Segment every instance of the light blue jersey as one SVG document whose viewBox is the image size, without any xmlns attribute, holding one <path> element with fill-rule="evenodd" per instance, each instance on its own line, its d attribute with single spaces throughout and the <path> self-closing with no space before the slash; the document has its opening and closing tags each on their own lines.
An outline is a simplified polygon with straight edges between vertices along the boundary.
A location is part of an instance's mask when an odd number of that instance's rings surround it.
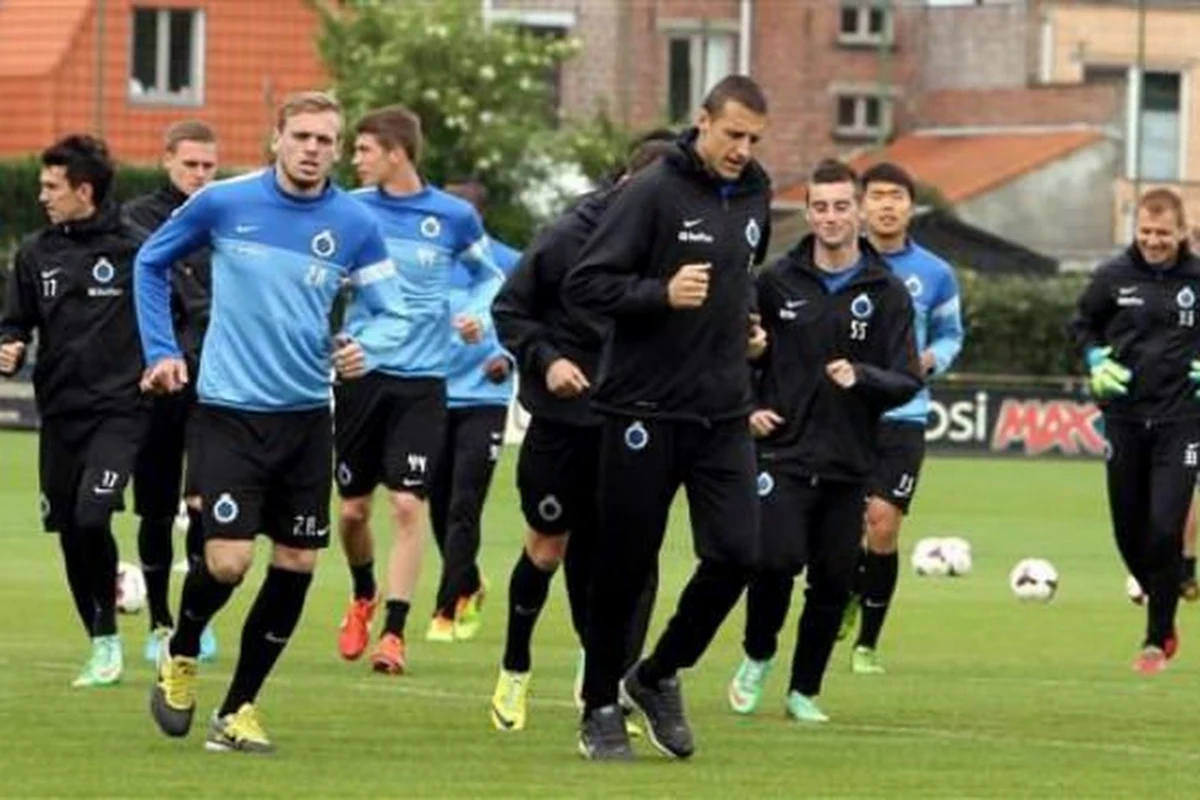
<svg viewBox="0 0 1200 800">
<path fill-rule="evenodd" d="M 491 299 L 498 291 L 504 277 L 495 266 L 479 216 L 469 203 L 428 185 L 414 195 L 394 196 L 375 186 L 350 193 L 380 221 L 386 245 L 396 269 L 405 304 L 404 313 L 408 334 L 403 346 L 391 358 L 376 365 L 380 372 L 404 378 L 445 377 L 451 349 L 452 318 L 449 299 L 451 272 L 461 262 L 470 277 L 467 302 L 455 312 L 472 316 L 487 324 Z M 346 330 L 357 337 L 357 331 L 370 321 L 370 309 L 360 306 L 353 295 L 347 310 Z"/>
<path fill-rule="evenodd" d="M 909 239 L 901 251 L 881 254 L 895 274 L 903 280 L 912 298 L 914 309 L 914 323 L 918 353 L 931 350 L 935 363 L 933 374 L 938 375 L 948 370 L 963 346 L 964 331 L 962 325 L 958 284 L 953 268 L 944 260 Z M 887 412 L 884 419 L 926 425 L 930 400 L 930 391 L 927 385 L 909 402 Z"/>
<path fill-rule="evenodd" d="M 512 397 L 514 370 L 510 371 L 508 378 L 500 383 L 490 382 L 484 371 L 485 364 L 497 355 L 508 355 L 499 342 L 489 317 L 488 331 L 483 340 L 475 345 L 467 345 L 455 334 L 450 343 L 450 358 L 447 374 L 447 398 L 449 407 L 496 406 L 507 407 Z M 465 266 L 457 264 L 452 273 L 450 300 L 452 314 L 466 313 L 473 301 L 471 289 L 471 275 Z M 514 270 L 521 257 L 519 252 L 496 240 L 488 238 L 495 264 L 506 276 Z M 488 307 L 498 290 L 498 286 L 488 301 Z"/>
<path fill-rule="evenodd" d="M 370 368 L 393 359 L 404 340 L 403 299 L 376 220 L 359 204 L 331 185 L 317 198 L 299 198 L 282 192 L 273 168 L 211 184 L 194 195 L 142 245 L 135 262 L 135 300 L 144 356 L 148 365 L 181 354 L 172 326 L 168 272 L 172 264 L 204 244 L 212 248 L 212 310 L 200 362 L 197 390 L 200 403 L 244 410 L 273 412 L 321 408 L 329 405 L 332 342 L 328 315 L 342 282 L 350 282 L 363 313 L 375 321 L 360 326 L 356 334 Z"/>
</svg>

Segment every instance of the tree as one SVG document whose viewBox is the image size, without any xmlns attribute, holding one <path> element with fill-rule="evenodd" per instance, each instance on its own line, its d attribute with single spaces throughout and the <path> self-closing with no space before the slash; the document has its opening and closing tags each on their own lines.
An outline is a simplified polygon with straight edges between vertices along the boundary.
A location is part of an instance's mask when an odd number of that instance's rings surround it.
<svg viewBox="0 0 1200 800">
<path fill-rule="evenodd" d="M 335 84 L 333 88 L 351 120 L 371 109 L 399 102 L 421 116 L 426 142 L 420 169 L 436 185 L 470 178 L 480 181 L 488 189 L 487 223 L 498 237 L 521 245 L 526 241 L 535 221 L 519 201 L 522 192 L 554 171 L 555 155 L 563 152 L 552 105 L 548 76 L 579 49 L 576 40 L 546 38 L 510 25 L 484 25 L 477 0 L 437 0 L 433 2 L 388 2 L 384 0 L 347 0 L 335 9 L 318 0 L 310 0 L 322 17 L 318 48 Z"/>
</svg>

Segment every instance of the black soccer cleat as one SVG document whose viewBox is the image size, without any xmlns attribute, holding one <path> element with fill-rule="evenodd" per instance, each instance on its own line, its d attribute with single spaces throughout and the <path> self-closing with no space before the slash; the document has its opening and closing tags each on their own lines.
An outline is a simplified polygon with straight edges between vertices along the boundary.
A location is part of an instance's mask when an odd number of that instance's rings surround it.
<svg viewBox="0 0 1200 800">
<path fill-rule="evenodd" d="M 694 738 L 685 715 L 679 678 L 675 676 L 660 681 L 656 687 L 646 686 L 638 677 L 639 662 L 628 671 L 620 685 L 622 699 L 645 717 L 649 739 L 661 752 L 670 757 L 685 759 L 694 753 Z"/>
<path fill-rule="evenodd" d="M 618 705 L 613 704 L 585 713 L 581 723 L 578 744 L 579 751 L 585 759 L 600 761 L 633 761 L 634 755 L 626 728 L 624 714 Z"/>
</svg>

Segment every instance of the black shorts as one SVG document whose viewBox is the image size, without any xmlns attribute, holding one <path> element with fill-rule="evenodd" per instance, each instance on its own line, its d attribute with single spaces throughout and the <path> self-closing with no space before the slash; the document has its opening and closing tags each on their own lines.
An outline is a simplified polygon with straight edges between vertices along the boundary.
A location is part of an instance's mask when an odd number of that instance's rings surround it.
<svg viewBox="0 0 1200 800">
<path fill-rule="evenodd" d="M 867 495 L 887 502 L 907 514 L 915 492 L 925 453 L 925 431 L 922 425 L 884 420 L 880 422 L 877 432 L 875 464 L 866 486 Z"/>
<path fill-rule="evenodd" d="M 335 386 L 336 479 L 339 493 L 344 499 L 369 496 L 380 482 L 393 491 L 409 492 L 421 498 L 427 497 L 444 439 L 447 414 L 445 380 L 432 378 L 401 378 L 372 372 L 359 379 Z"/>
<path fill-rule="evenodd" d="M 595 519 L 597 492 L 596 488 L 600 446 L 600 426 L 584 427 L 564 425 L 534 417 L 527 428 L 520 450 L 517 468 L 517 483 L 522 510 L 527 523 L 532 530 L 545 535 L 561 535 L 575 530 L 582 521 L 589 522 Z"/>
<path fill-rule="evenodd" d="M 809 565 L 824 578 L 834 575 L 848 582 L 860 550 L 865 497 L 862 484 L 822 480 L 760 456 L 757 482 L 761 519 L 761 546 L 759 568 L 764 571 L 779 571 L 796 574 Z"/>
<path fill-rule="evenodd" d="M 179 393 L 155 397 L 149 417 L 149 427 L 136 461 L 133 483 L 134 509 L 138 516 L 161 519 L 173 518 L 177 512 L 183 481 L 186 434 L 189 416 L 195 400 L 194 392 L 189 389 Z"/>
<path fill-rule="evenodd" d="M 107 524 L 113 512 L 124 510 L 124 490 L 129 481 L 147 426 L 147 414 L 137 412 L 94 417 L 51 417 L 42 420 L 39 437 L 39 479 L 41 491 L 41 512 L 44 530 L 59 533 L 70 526 L 99 527 Z"/>
<path fill-rule="evenodd" d="M 285 412 L 251 412 L 198 404 L 188 431 L 189 469 L 193 469 L 203 505 L 205 539 L 253 539 L 260 531 L 279 544 L 300 549 L 319 549 L 329 546 L 329 497 L 332 478 L 332 434 L 328 409 Z"/>
</svg>

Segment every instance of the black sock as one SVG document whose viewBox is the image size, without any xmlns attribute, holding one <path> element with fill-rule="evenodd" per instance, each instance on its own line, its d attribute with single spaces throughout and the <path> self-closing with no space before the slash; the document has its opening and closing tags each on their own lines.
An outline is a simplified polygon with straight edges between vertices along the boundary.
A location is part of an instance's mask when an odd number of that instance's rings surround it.
<svg viewBox="0 0 1200 800">
<path fill-rule="evenodd" d="M 177 627 L 170 641 L 169 652 L 173 655 L 196 658 L 199 652 L 202 632 L 212 618 L 225 604 L 231 596 L 237 584 L 227 584 L 219 582 L 211 575 L 204 559 L 192 564 L 184 582 Z"/>
<path fill-rule="evenodd" d="M 189 507 L 187 513 L 189 522 L 185 537 L 185 551 L 188 557 L 189 564 L 193 564 L 204 559 L 205 541 L 203 529 L 203 515 L 202 511 Z"/>
<path fill-rule="evenodd" d="M 862 624 L 856 646 L 874 649 L 877 645 L 891 600 L 894 595 L 898 579 L 898 553 L 882 554 L 868 552 L 865 559 L 864 580 L 861 595 Z"/>
<path fill-rule="evenodd" d="M 150 630 L 160 627 L 174 627 L 169 607 L 169 582 L 173 559 L 173 547 L 172 536 L 173 520 L 142 517 L 138 532 L 138 551 L 146 586 L 146 597 Z"/>
<path fill-rule="evenodd" d="M 83 539 L 95 610 L 91 630 L 92 637 L 109 636 L 117 634 L 116 615 L 116 579 L 118 560 L 117 546 L 108 524 L 98 527 L 80 528 L 78 532 Z"/>
<path fill-rule="evenodd" d="M 228 694 L 218 713 L 220 717 L 236 712 L 243 704 L 254 702 L 266 678 L 279 658 L 301 617 L 307 592 L 312 580 L 312 573 L 301 573 L 270 566 L 263 584 L 243 626 L 241 649 Z"/>
<path fill-rule="evenodd" d="M 852 601 L 859 601 L 864 596 L 867 586 L 867 566 L 870 551 L 864 548 L 859 550 L 858 557 L 851 585 Z"/>
<path fill-rule="evenodd" d="M 563 574 L 572 626 L 582 648 L 586 639 L 586 628 L 588 597 L 590 587 L 592 558 L 588 548 L 591 543 L 581 535 L 572 531 L 563 560 Z M 510 602 L 510 619 L 512 614 Z"/>
<path fill-rule="evenodd" d="M 531 644 L 532 633 L 548 595 L 554 571 L 545 571 L 538 568 L 529 557 L 527 552 L 523 548 L 510 577 L 507 632 L 503 662 L 503 669 L 513 672 L 528 672 L 531 668 Z"/>
<path fill-rule="evenodd" d="M 1185 556 L 1183 559 L 1183 581 L 1196 580 L 1196 556 Z"/>
<path fill-rule="evenodd" d="M 78 616 L 86 634 L 90 637 L 95 614 L 95 605 L 91 583 L 91 574 L 88 567 L 87 556 L 82 538 L 77 530 L 63 530 L 59 536 L 67 581 Z"/>
<path fill-rule="evenodd" d="M 407 617 L 410 607 L 410 602 L 401 600 L 389 599 L 386 603 L 386 611 L 384 627 L 384 634 L 390 633 L 403 638 Z"/>
<path fill-rule="evenodd" d="M 350 569 L 353 585 L 353 595 L 355 599 L 364 600 L 374 600 L 377 590 L 373 569 L 373 561 L 369 561 L 360 565 L 351 565 Z"/>
</svg>

